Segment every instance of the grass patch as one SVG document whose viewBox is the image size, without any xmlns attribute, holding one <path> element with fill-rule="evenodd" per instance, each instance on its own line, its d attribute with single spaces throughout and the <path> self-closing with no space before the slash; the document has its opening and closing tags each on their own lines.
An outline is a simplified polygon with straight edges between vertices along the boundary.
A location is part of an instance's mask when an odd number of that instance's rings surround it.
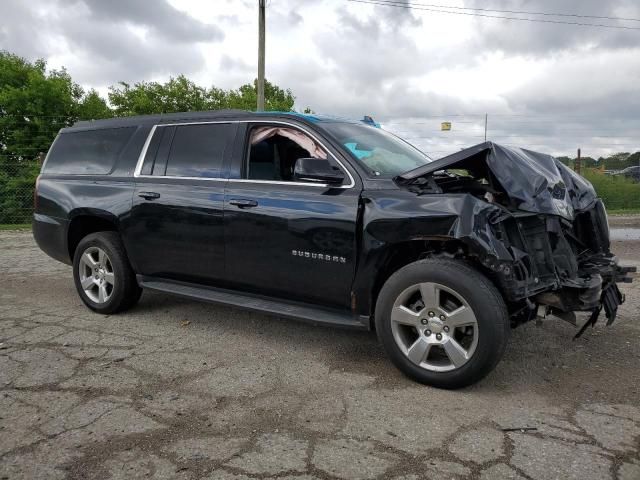
<svg viewBox="0 0 640 480">
<path fill-rule="evenodd" d="M 627 213 L 640 213 L 640 182 L 636 182 L 621 175 L 613 176 L 605 175 L 588 170 L 583 174 L 593 185 L 597 193 L 603 200 L 608 212 L 612 214 L 615 212 L 620 214 Z"/>
<path fill-rule="evenodd" d="M 31 228 L 31 224 L 0 224 L 0 231 L 15 230 L 30 230 Z"/>
</svg>

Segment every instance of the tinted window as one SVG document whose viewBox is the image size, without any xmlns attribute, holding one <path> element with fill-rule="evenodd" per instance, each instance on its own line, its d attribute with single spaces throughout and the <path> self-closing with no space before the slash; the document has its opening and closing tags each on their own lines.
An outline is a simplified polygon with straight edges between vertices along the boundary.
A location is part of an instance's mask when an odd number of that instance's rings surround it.
<svg viewBox="0 0 640 480">
<path fill-rule="evenodd" d="M 59 135 L 51 149 L 44 168 L 44 173 L 74 174 L 106 174 L 111 171 L 119 155 L 137 127 L 120 128 L 95 130 L 65 133 Z"/>
<path fill-rule="evenodd" d="M 225 149 L 232 140 L 232 135 L 235 130 L 231 124 L 203 124 L 201 125 L 191 125 L 177 126 L 173 138 L 166 168 L 166 176 L 173 176 L 214 178 L 220 177 L 222 168 Z"/>
</svg>

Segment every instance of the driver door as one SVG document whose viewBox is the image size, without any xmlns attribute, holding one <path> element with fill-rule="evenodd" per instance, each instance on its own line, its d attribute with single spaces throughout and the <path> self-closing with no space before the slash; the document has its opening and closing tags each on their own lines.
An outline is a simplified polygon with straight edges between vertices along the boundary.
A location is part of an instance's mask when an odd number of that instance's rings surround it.
<svg viewBox="0 0 640 480">
<path fill-rule="evenodd" d="M 244 148 L 237 151 L 232 161 L 238 178 L 231 178 L 226 186 L 224 202 L 225 267 L 227 282 L 242 290 L 292 300 L 349 308 L 351 300 L 351 285 L 355 271 L 356 253 L 356 223 L 360 190 L 351 174 L 337 160 L 310 132 L 291 125 L 262 123 L 248 125 L 245 135 Z M 334 186 L 294 181 L 293 171 L 297 158 L 314 157 L 326 158 L 345 171 L 345 180 L 342 185 Z"/>
</svg>

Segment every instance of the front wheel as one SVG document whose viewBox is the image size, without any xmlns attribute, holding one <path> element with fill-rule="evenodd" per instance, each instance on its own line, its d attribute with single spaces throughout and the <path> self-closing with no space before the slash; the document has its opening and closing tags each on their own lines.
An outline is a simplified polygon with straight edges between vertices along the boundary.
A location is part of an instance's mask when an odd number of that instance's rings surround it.
<svg viewBox="0 0 640 480">
<path fill-rule="evenodd" d="M 394 364 L 409 377 L 422 383 L 442 388 L 460 388 L 479 381 L 494 368 L 504 353 L 510 329 L 507 308 L 501 295 L 494 285 L 482 274 L 465 263 L 448 259 L 425 259 L 405 266 L 393 274 L 384 285 L 378 297 L 375 318 L 377 334 L 386 352 Z"/>
</svg>

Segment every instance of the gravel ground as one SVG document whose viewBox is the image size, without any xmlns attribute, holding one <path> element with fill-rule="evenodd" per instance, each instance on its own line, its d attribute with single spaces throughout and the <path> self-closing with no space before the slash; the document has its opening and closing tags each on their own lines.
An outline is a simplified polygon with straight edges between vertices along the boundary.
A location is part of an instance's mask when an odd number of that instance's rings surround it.
<svg viewBox="0 0 640 480">
<path fill-rule="evenodd" d="M 556 320 L 514 329 L 506 355 L 495 371 L 479 384 L 461 391 L 443 391 L 411 383 L 389 364 L 373 334 L 315 327 L 285 320 L 153 294 L 144 294 L 138 306 L 127 314 L 105 317 L 88 312 L 75 293 L 69 268 L 41 254 L 28 232 L 0 232 L 0 479 L 114 478 L 240 479 L 253 478 L 304 479 L 426 478 L 515 479 L 640 479 L 640 283 L 623 286 L 628 298 L 612 328 L 600 324 L 573 342 L 574 327 Z M 628 263 L 640 265 L 640 241 L 615 242 L 614 250 Z"/>
<path fill-rule="evenodd" d="M 627 227 L 640 228 L 640 214 L 623 214 L 621 215 L 609 215 L 609 223 L 610 227 Z"/>
</svg>

